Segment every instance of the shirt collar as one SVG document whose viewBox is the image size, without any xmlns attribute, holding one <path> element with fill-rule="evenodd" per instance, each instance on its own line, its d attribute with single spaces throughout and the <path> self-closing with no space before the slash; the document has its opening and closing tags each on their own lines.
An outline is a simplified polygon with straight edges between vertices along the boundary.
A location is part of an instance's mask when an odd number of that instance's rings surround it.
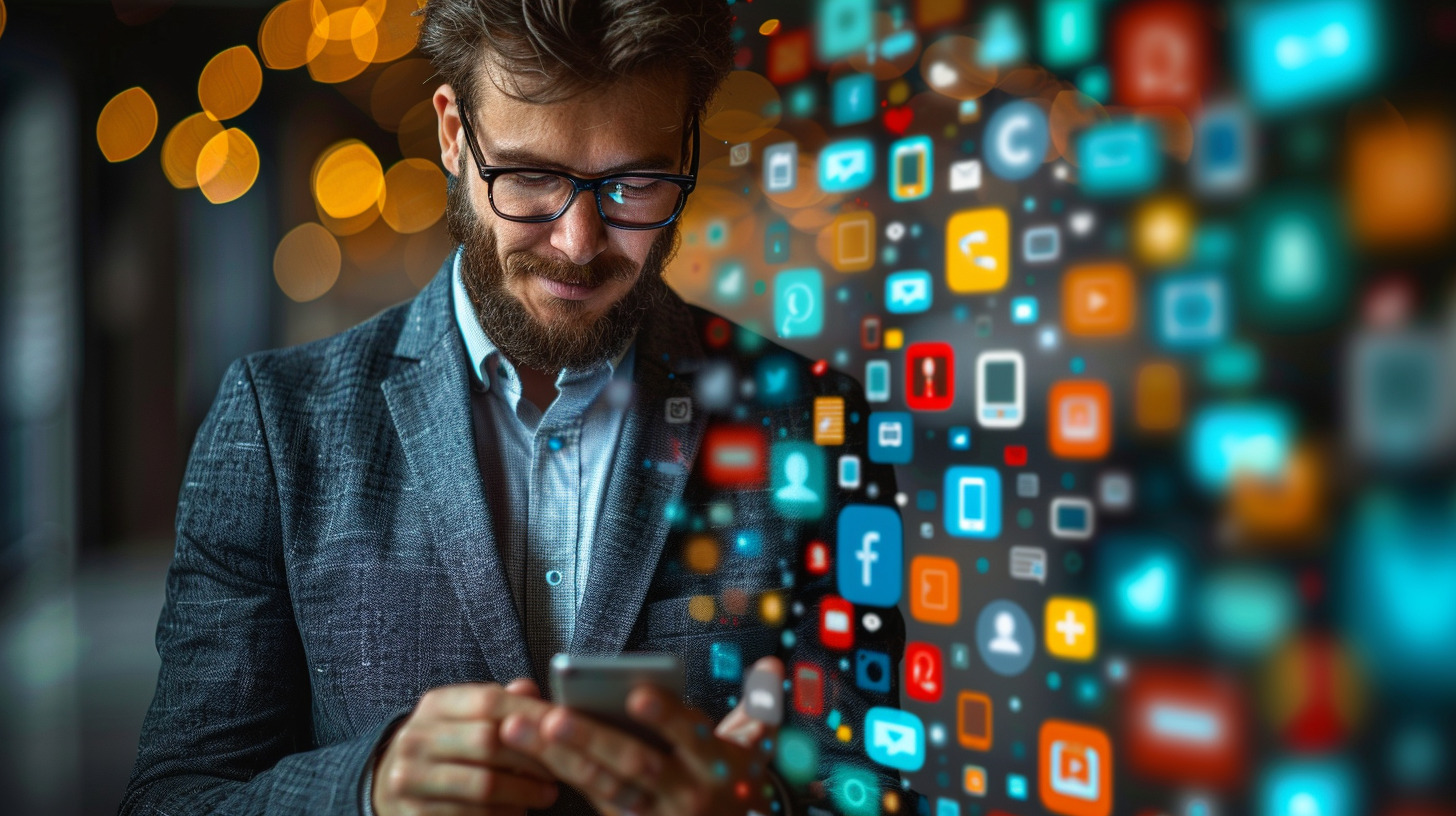
<svg viewBox="0 0 1456 816">
<path fill-rule="evenodd" d="M 505 375 L 495 385 L 502 388 L 513 405 L 520 397 L 519 379 L 511 362 L 490 339 L 481 325 L 463 283 L 461 268 L 463 245 L 455 251 L 452 270 L 453 307 L 456 321 L 467 351 L 473 383 L 482 390 L 489 391 L 494 381 L 492 374 Z M 635 338 L 619 355 L 587 371 L 563 370 L 558 375 L 556 386 L 562 390 L 579 382 L 597 380 L 603 387 L 609 379 L 631 379 L 633 373 Z M 606 366 L 606 376 L 598 378 L 591 376 L 602 366 Z"/>
</svg>

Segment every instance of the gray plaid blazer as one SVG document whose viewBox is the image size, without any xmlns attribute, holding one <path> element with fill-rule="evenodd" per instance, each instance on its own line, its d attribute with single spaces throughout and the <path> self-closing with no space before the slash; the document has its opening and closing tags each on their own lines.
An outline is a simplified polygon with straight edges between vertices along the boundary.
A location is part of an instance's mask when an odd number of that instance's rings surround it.
<svg viewBox="0 0 1456 816">
<path fill-rule="evenodd" d="M 532 677 L 531 664 L 493 533 L 474 445 L 466 354 L 452 314 L 449 263 L 416 297 L 334 337 L 293 348 L 256 353 L 231 364 L 193 446 L 179 499 L 176 546 L 156 638 L 162 665 L 121 814 L 361 814 L 364 778 L 384 734 L 433 686 Z M 822 522 L 786 522 L 771 510 L 769 488 L 726 492 L 708 485 L 697 455 L 707 428 L 717 422 L 745 422 L 697 407 L 688 423 L 667 423 L 665 400 L 694 395 L 694 374 L 717 357 L 734 367 L 734 385 L 768 354 L 793 358 L 800 399 L 754 412 L 748 420 L 788 428 L 787 439 L 810 439 L 812 397 L 841 394 L 860 422 L 847 424 L 847 450 L 861 452 L 866 482 L 878 481 L 882 503 L 894 495 L 893 472 L 864 458 L 867 409 L 858 384 L 834 371 L 815 377 L 807 361 L 765 341 L 751 354 L 719 339 L 742 330 L 675 297 L 639 333 L 635 401 L 627 415 L 570 651 L 581 655 L 656 650 L 679 653 L 687 666 L 688 702 L 721 719 L 738 684 L 713 679 L 708 656 L 713 642 L 736 643 L 745 665 L 767 653 L 816 664 L 825 672 L 824 707 L 857 724 L 870 705 L 893 704 L 897 694 L 865 695 L 839 671 L 842 654 L 827 654 L 817 642 L 817 598 L 833 590 L 832 577 L 814 578 L 801 570 L 801 547 L 812 538 L 832 544 L 842 493 L 831 489 Z M 735 554 L 725 531 L 719 567 L 705 576 L 685 567 L 683 546 L 692 535 L 713 534 L 727 504 L 734 530 L 758 530 L 764 550 L 752 558 Z M 786 649 L 780 631 L 725 599 L 786 586 L 797 643 Z M 821 770 L 833 762 L 866 763 L 859 735 L 844 745 L 817 719 L 800 723 L 821 745 Z M 890 652 L 897 663 L 903 648 L 903 620 L 892 610 L 877 633 L 857 631 L 858 645 Z M 717 617 L 706 624 L 689 617 L 688 602 L 700 594 L 719 598 Z M 582 812 L 581 799 L 566 794 L 552 811 Z"/>
</svg>

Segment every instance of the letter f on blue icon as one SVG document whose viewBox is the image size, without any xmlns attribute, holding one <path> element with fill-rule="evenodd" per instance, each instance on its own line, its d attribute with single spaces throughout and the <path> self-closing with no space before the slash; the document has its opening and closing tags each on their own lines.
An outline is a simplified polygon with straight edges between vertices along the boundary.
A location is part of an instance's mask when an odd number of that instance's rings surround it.
<svg viewBox="0 0 1456 816">
<path fill-rule="evenodd" d="M 848 505 L 841 510 L 838 520 L 837 553 L 837 581 L 839 594 L 851 603 L 880 607 L 892 607 L 900 600 L 903 566 L 902 531 L 899 513 L 892 508 L 876 505 Z"/>
</svg>

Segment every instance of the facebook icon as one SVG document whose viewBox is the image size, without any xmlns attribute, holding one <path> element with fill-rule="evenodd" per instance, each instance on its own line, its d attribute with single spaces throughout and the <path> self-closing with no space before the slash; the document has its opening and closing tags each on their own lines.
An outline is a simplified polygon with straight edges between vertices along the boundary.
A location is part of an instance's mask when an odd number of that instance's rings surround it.
<svg viewBox="0 0 1456 816">
<path fill-rule="evenodd" d="M 842 509 L 838 518 L 837 555 L 837 581 L 839 594 L 851 603 L 890 608 L 900 601 L 903 561 L 901 520 L 896 509 L 884 506 L 851 504 Z"/>
</svg>

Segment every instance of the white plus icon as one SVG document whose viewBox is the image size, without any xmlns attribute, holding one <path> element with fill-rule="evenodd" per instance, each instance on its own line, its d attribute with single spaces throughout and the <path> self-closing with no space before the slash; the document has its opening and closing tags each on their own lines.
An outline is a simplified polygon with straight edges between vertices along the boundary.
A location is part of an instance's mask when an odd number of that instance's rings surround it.
<svg viewBox="0 0 1456 816">
<path fill-rule="evenodd" d="M 1066 645 L 1071 646 L 1080 636 L 1086 632 L 1086 626 L 1077 620 L 1076 616 L 1071 610 L 1067 610 L 1063 619 L 1055 623 L 1055 629 L 1063 635 Z"/>
<path fill-rule="evenodd" d="M 871 565 L 879 560 L 878 554 L 871 546 L 880 539 L 879 533 L 871 531 L 864 534 L 860 550 L 855 553 L 855 558 L 862 562 L 862 584 L 867 587 L 871 585 Z"/>
</svg>

